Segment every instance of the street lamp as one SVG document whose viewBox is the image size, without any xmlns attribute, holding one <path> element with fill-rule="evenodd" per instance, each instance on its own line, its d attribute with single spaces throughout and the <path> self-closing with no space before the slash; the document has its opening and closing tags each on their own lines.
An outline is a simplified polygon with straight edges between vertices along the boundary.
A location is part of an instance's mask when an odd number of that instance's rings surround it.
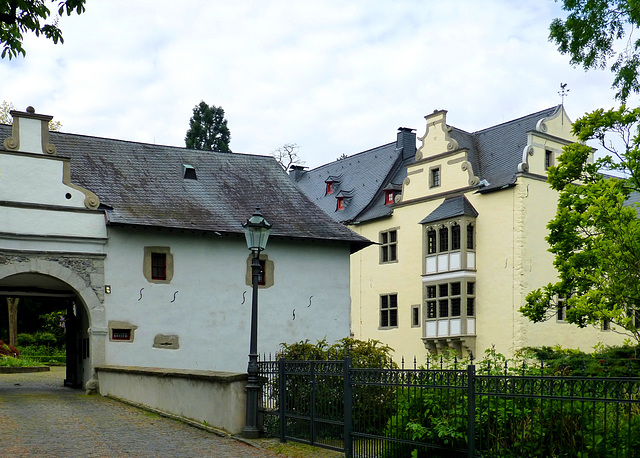
<svg viewBox="0 0 640 458">
<path fill-rule="evenodd" d="M 252 251 L 253 255 L 251 266 L 252 270 L 252 287 L 251 332 L 248 371 L 248 378 L 246 388 L 246 425 L 243 431 L 243 437 L 253 439 L 259 437 L 258 422 L 258 403 L 259 389 L 257 339 L 258 309 L 258 286 L 260 271 L 259 253 L 266 248 L 271 226 L 263 217 L 258 208 L 243 226 L 248 249 Z"/>
</svg>

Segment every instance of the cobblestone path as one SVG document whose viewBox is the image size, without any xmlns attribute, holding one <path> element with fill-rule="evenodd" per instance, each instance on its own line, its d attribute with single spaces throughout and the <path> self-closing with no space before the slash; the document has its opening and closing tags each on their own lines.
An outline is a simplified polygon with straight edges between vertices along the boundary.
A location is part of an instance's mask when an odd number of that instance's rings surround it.
<svg viewBox="0 0 640 458">
<path fill-rule="evenodd" d="M 263 449 L 252 447 L 228 437 L 224 437 L 186 425 L 98 395 L 87 396 L 84 391 L 63 387 L 65 373 L 63 368 L 52 368 L 51 372 L 25 374 L 0 374 L 0 457 L 218 457 L 271 457 L 276 456 Z"/>
</svg>

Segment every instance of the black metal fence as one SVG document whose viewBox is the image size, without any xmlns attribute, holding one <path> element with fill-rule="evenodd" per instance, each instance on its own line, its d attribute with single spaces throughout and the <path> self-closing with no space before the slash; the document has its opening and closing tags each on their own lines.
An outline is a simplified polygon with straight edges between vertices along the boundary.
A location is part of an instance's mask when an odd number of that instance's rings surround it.
<svg viewBox="0 0 640 458">
<path fill-rule="evenodd" d="M 469 365 L 465 368 L 439 369 L 353 368 L 349 357 L 342 361 L 264 361 L 259 363 L 263 385 L 262 417 L 265 434 L 341 451 L 348 457 L 452 457 L 456 456 L 623 457 L 640 457 L 640 377 L 622 377 L 555 376 L 508 373 Z"/>
</svg>

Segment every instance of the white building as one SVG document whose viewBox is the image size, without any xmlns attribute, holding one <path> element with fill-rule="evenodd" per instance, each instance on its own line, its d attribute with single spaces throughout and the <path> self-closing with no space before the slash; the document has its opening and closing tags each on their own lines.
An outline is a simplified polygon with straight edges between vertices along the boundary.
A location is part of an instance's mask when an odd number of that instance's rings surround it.
<svg viewBox="0 0 640 458">
<path fill-rule="evenodd" d="M 0 294 L 7 297 L 33 295 L 70 296 L 75 300 L 76 348 L 71 348 L 67 383 L 79 385 L 94 376 L 95 366 L 246 372 L 249 351 L 251 299 L 250 254 L 241 227 L 258 206 L 272 226 L 271 237 L 261 259 L 264 270 L 259 297 L 259 352 L 277 352 L 280 342 L 321 339 L 335 340 L 350 335 L 349 255 L 371 243 L 330 218 L 303 196 L 272 157 L 191 150 L 47 131 L 50 116 L 38 115 L 30 108 L 25 112 L 13 111 L 14 126 L 0 125 L 0 246 Z"/>
</svg>

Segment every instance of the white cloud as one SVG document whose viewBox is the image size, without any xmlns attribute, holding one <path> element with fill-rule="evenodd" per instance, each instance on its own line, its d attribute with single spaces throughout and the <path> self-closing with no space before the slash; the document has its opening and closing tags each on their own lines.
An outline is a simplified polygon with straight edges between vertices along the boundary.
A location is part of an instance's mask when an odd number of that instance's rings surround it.
<svg viewBox="0 0 640 458">
<path fill-rule="evenodd" d="M 565 104 L 573 119 L 600 106 L 614 106 L 610 72 L 575 70 L 547 39 L 549 22 L 561 11 L 555 2 L 520 2 L 501 0 L 441 2 L 364 0 L 347 2 L 331 0 L 279 1 L 196 1 L 170 2 L 166 0 L 89 0 L 86 14 L 61 18 L 65 44 L 60 46 L 30 35 L 26 40 L 27 58 L 0 62 L 0 96 L 22 110 L 28 105 L 61 121 L 66 132 L 183 146 L 192 108 L 201 100 L 224 107 L 231 131 L 233 151 L 266 154 L 285 143 L 298 143 L 307 165 L 313 166 L 394 140 L 397 126 L 415 127 L 420 135 L 424 129 L 424 115 L 436 109 L 448 109 L 450 123 L 471 132 L 560 103 L 559 83 L 566 82 L 571 90 Z"/>
</svg>

